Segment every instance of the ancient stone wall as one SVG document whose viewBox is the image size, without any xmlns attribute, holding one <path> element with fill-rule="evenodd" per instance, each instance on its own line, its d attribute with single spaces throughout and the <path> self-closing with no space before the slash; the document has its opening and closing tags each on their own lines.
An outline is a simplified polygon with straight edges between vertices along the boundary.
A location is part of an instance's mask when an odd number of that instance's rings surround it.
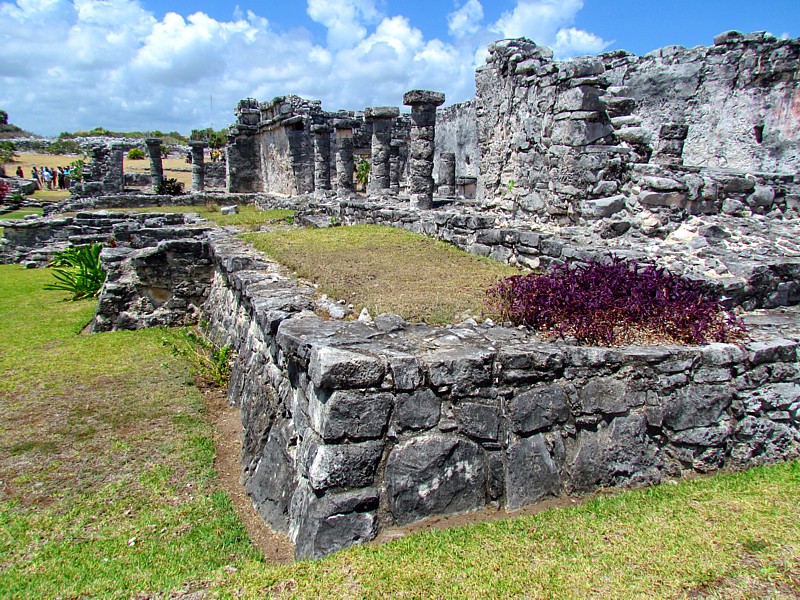
<svg viewBox="0 0 800 600">
<path fill-rule="evenodd" d="M 477 118 L 475 100 L 470 101 L 441 108 L 437 111 L 436 124 L 436 147 L 434 163 L 437 167 L 436 181 L 441 183 L 441 174 L 437 173 L 440 162 L 439 158 L 442 152 L 450 152 L 455 154 L 456 160 L 456 177 L 478 177 L 480 173 L 480 153 L 477 132 Z"/>
<path fill-rule="evenodd" d="M 570 224 L 623 204 L 634 212 L 649 211 L 652 207 L 674 209 L 683 214 L 718 212 L 729 198 L 758 203 L 782 194 L 796 201 L 798 187 L 794 178 L 800 153 L 800 120 L 796 108 L 800 86 L 800 40 L 777 40 L 761 34 L 746 35 L 726 34 L 712 48 L 665 48 L 640 58 L 621 52 L 560 62 L 552 60 L 552 51 L 524 40 L 504 40 L 490 45 L 487 64 L 478 70 L 476 106 L 481 163 L 478 197 L 484 204 L 527 215 L 533 220 Z M 779 182 L 779 186 L 762 192 L 760 178 Z M 727 184 L 727 179 L 750 180 L 746 185 Z"/>
<path fill-rule="evenodd" d="M 800 448 L 800 376 L 797 339 L 764 339 L 741 346 L 594 348 L 544 343 L 520 331 L 466 323 L 441 329 L 408 324 L 395 315 L 379 315 L 372 324 L 323 320 L 312 313 L 314 290 L 283 277 L 276 266 L 241 248 L 235 240 L 217 238 L 210 243 L 218 269 L 205 311 L 218 338 L 233 345 L 237 353 L 229 394 L 241 409 L 245 430 L 243 463 L 247 490 L 265 521 L 294 540 L 297 557 L 317 557 L 373 538 L 386 527 L 411 523 L 432 515 L 469 511 L 492 505 L 511 510 L 547 498 L 589 492 L 601 486 L 650 484 L 692 470 L 706 473 L 725 466 L 737 468 L 796 457 Z"/>
<path fill-rule="evenodd" d="M 656 137 L 662 124 L 677 121 L 689 126 L 683 154 L 684 165 L 724 167 L 753 172 L 797 173 L 800 167 L 800 40 L 778 39 L 762 32 L 744 35 L 734 31 L 716 36 L 712 47 L 683 48 L 676 46 L 666 47 L 639 57 L 621 52 L 600 55 L 606 68 L 603 76 L 611 83 L 614 93 L 634 99 L 636 104 L 633 114 L 641 123 L 641 127 Z"/>
</svg>

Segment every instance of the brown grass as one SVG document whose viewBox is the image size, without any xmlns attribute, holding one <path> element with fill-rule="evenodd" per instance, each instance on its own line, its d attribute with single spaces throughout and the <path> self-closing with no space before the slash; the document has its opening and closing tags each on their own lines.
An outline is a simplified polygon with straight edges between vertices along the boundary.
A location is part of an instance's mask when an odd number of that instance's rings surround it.
<svg viewBox="0 0 800 600">
<path fill-rule="evenodd" d="M 283 232 L 248 234 L 245 239 L 298 274 L 320 285 L 320 291 L 355 306 L 357 312 L 365 306 L 372 315 L 388 312 L 399 314 L 407 320 L 439 325 L 462 320 L 468 316 L 480 317 L 484 308 L 485 290 L 499 278 L 517 273 L 516 269 L 499 262 L 471 255 L 443 242 L 388 227 L 363 225 L 325 229 L 299 229 Z"/>
</svg>

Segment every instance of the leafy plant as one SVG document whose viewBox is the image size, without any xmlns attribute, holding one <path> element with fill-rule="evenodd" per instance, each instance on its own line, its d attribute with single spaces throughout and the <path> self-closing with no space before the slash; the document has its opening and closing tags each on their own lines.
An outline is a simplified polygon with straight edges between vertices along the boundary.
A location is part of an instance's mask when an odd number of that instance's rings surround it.
<svg viewBox="0 0 800 600">
<path fill-rule="evenodd" d="M 356 166 L 356 179 L 358 183 L 362 186 L 362 189 L 366 189 L 368 183 L 370 170 L 371 166 L 369 161 L 367 159 L 361 158 L 358 162 Z"/>
<path fill-rule="evenodd" d="M 127 154 L 127 158 L 131 160 L 142 160 L 146 157 L 144 151 L 139 148 L 131 148 Z"/>
<path fill-rule="evenodd" d="M 718 301 L 706 295 L 697 283 L 651 264 L 642 264 L 612 256 L 606 261 L 591 261 L 569 265 L 556 265 L 546 273 L 506 277 L 488 290 L 487 305 L 503 319 L 535 329 L 551 336 L 574 336 L 581 344 L 610 345 L 635 341 L 698 344 L 732 341 L 744 337 L 744 327 L 731 313 L 723 309 Z"/>
<path fill-rule="evenodd" d="M 187 360 L 191 365 L 194 373 L 208 382 L 223 388 L 229 383 L 233 357 L 233 350 L 229 345 L 220 346 L 214 342 L 197 327 L 187 327 L 182 330 L 178 342 L 165 338 L 163 342 L 170 346 L 172 353 Z"/>
<path fill-rule="evenodd" d="M 8 163 L 12 162 L 16 154 L 15 151 L 16 149 L 14 143 L 9 141 L 0 142 L 0 163 Z"/>
<path fill-rule="evenodd" d="M 57 281 L 43 286 L 47 290 L 62 290 L 72 293 L 72 300 L 79 300 L 98 296 L 106 277 L 106 273 L 102 267 L 99 256 L 104 245 L 97 243 L 69 248 L 61 252 L 56 253 L 49 266 L 53 267 L 52 273 Z"/>
<path fill-rule="evenodd" d="M 82 158 L 73 161 L 69 164 L 70 174 L 70 179 L 75 182 L 79 182 L 83 180 L 84 172 L 86 165 L 87 156 L 83 156 Z"/>
<path fill-rule="evenodd" d="M 73 140 L 60 138 L 55 141 L 44 148 L 43 153 L 58 155 L 73 154 L 80 154 L 82 150 L 80 144 Z"/>
<path fill-rule="evenodd" d="M 183 194 L 183 184 L 174 178 L 164 178 L 159 184 L 156 189 L 156 194 L 175 196 Z"/>
</svg>

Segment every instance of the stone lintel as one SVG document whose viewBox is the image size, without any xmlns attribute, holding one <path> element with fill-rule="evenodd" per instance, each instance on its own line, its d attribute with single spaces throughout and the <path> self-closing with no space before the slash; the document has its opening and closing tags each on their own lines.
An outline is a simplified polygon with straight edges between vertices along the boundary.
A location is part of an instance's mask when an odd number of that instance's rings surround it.
<svg viewBox="0 0 800 600">
<path fill-rule="evenodd" d="M 147 146 L 160 146 L 162 142 L 162 138 L 145 138 L 144 141 Z"/>
<path fill-rule="evenodd" d="M 315 134 L 326 134 L 331 132 L 331 127 L 326 124 L 312 124 L 310 128 L 311 132 Z"/>
<path fill-rule="evenodd" d="M 425 90 L 412 90 L 405 93 L 403 99 L 404 105 L 414 106 L 423 105 L 441 106 L 445 101 L 445 95 L 444 93 Z"/>
<path fill-rule="evenodd" d="M 399 107 L 393 106 L 392 107 L 385 106 L 381 107 L 370 107 L 365 110 L 365 119 L 393 119 L 398 117 L 400 113 Z"/>
<path fill-rule="evenodd" d="M 359 125 L 359 121 L 355 119 L 342 118 L 338 118 L 333 120 L 333 127 L 338 130 L 345 129 L 354 129 Z"/>
<path fill-rule="evenodd" d="M 188 144 L 193 150 L 198 149 L 204 149 L 208 146 L 206 141 L 197 141 L 193 140 L 188 142 Z"/>
</svg>

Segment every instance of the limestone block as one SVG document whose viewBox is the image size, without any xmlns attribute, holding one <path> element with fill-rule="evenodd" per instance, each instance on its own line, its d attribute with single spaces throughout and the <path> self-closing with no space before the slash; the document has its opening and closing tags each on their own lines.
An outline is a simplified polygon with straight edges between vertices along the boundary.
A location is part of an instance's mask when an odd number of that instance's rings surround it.
<svg viewBox="0 0 800 600">
<path fill-rule="evenodd" d="M 626 199 L 624 195 L 616 195 L 611 197 L 587 200 L 582 203 L 583 210 L 583 214 L 595 218 L 603 218 L 608 217 L 621 211 L 626 208 Z"/>
<path fill-rule="evenodd" d="M 681 192 L 653 192 L 647 191 L 639 194 L 638 199 L 640 203 L 646 206 L 681 208 L 685 208 L 688 202 L 688 198 L 686 194 Z"/>
<path fill-rule="evenodd" d="M 613 131 L 613 127 L 609 124 L 602 123 L 597 121 L 573 120 L 562 120 L 554 123 L 551 134 L 552 143 L 556 144 L 575 147 L 593 144 L 606 137 Z"/>
<path fill-rule="evenodd" d="M 578 111 L 597 111 L 601 109 L 602 105 L 600 101 L 599 90 L 595 87 L 583 86 L 566 89 L 557 95 L 554 110 L 555 113 Z"/>
<path fill-rule="evenodd" d="M 441 412 L 441 400 L 429 389 L 409 393 L 397 394 L 395 402 L 394 420 L 399 430 L 414 430 L 431 429 L 438 423 Z"/>
<path fill-rule="evenodd" d="M 330 488 L 341 488 L 364 487 L 372 484 L 383 449 L 383 441 L 371 441 L 362 443 L 326 445 L 311 442 L 312 448 L 302 450 L 308 453 L 307 476 L 310 486 L 316 491 L 324 491 Z"/>
<path fill-rule="evenodd" d="M 688 429 L 675 432 L 665 431 L 670 442 L 685 445 L 692 445 L 706 447 L 717 447 L 725 445 L 732 433 L 732 421 L 728 418 L 719 424 L 703 427 Z"/>
<path fill-rule="evenodd" d="M 543 434 L 514 441 L 508 448 L 508 459 L 505 483 L 506 509 L 513 510 L 540 500 L 545 497 L 559 495 L 562 488 L 559 471 L 559 467 L 548 449 Z"/>
<path fill-rule="evenodd" d="M 714 425 L 730 406 L 733 394 L 732 389 L 726 385 L 696 385 L 680 389 L 665 401 L 664 425 L 674 431 Z"/>
<path fill-rule="evenodd" d="M 500 424 L 499 407 L 484 404 L 469 402 L 463 402 L 458 405 L 457 415 L 458 428 L 462 433 L 474 439 L 481 441 L 488 441 L 497 442 Z"/>
<path fill-rule="evenodd" d="M 464 348 L 462 349 L 451 349 L 430 353 L 424 356 L 423 360 L 427 366 L 429 380 L 433 386 L 452 386 L 451 393 L 462 396 L 468 395 L 477 388 L 491 383 L 491 376 L 492 362 L 494 355 L 493 351 L 476 348 Z"/>
<path fill-rule="evenodd" d="M 607 97 L 604 98 L 604 102 L 608 116 L 612 118 L 627 116 L 631 114 L 636 109 L 636 101 L 634 98 L 624 97 Z"/>
<path fill-rule="evenodd" d="M 599 485 L 618 485 L 658 483 L 661 477 L 659 467 L 661 462 L 657 447 L 647 435 L 647 422 L 644 416 L 635 413 L 615 418 L 609 426 L 600 425 L 596 431 L 588 430 L 581 430 L 578 437 L 578 451 L 570 468 L 570 486 L 574 492 L 585 492 L 594 489 Z"/>
<path fill-rule="evenodd" d="M 642 127 L 628 127 L 616 131 L 615 134 L 620 141 L 631 144 L 649 146 L 652 141 L 652 132 Z"/>
<path fill-rule="evenodd" d="M 225 206 L 220 208 L 220 213 L 223 215 L 229 215 L 238 214 L 239 210 L 237 205 L 233 205 L 231 206 Z"/>
<path fill-rule="evenodd" d="M 309 395 L 309 417 L 316 432 L 326 441 L 338 440 L 346 438 L 353 440 L 379 438 L 386 428 L 393 401 L 392 395 L 388 393 L 375 393 L 337 390 L 331 394 L 325 390 L 315 389 Z"/>
<path fill-rule="evenodd" d="M 735 465 L 747 465 L 766 464 L 795 457 L 800 449 L 800 437 L 797 430 L 790 427 L 783 423 L 776 423 L 767 418 L 759 418 L 752 416 L 747 416 L 737 425 L 733 436 L 734 444 L 731 450 L 731 462 Z"/>
<path fill-rule="evenodd" d="M 247 482 L 245 487 L 261 517 L 272 527 L 279 531 L 288 532 L 289 522 L 289 509 L 293 490 L 296 484 L 295 462 L 289 450 L 293 429 L 289 420 L 285 420 L 272 426 L 254 472 Z M 249 426 L 254 423 L 249 419 Z"/>
<path fill-rule="evenodd" d="M 566 421 L 569 414 L 569 410 L 566 393 L 561 385 L 556 384 L 543 387 L 534 388 L 517 394 L 507 403 L 506 410 L 511 430 L 516 433 L 525 435 L 551 427 L 555 424 Z"/>
<path fill-rule="evenodd" d="M 796 340 L 782 339 L 774 339 L 774 340 L 754 342 L 748 345 L 748 349 L 750 352 L 748 359 L 751 364 L 756 365 L 772 362 L 779 360 L 788 362 L 796 359 L 796 354 L 799 344 Z"/>
<path fill-rule="evenodd" d="M 362 388 L 378 386 L 383 378 L 385 370 L 383 362 L 374 357 L 342 349 L 325 346 L 315 346 L 311 353 L 309 369 L 309 374 L 315 386 L 327 389 L 354 388 Z"/>
<path fill-rule="evenodd" d="M 295 521 L 292 525 L 291 536 L 295 544 L 295 557 L 298 559 L 322 557 L 355 544 L 367 542 L 374 538 L 377 533 L 377 518 L 376 514 L 379 498 L 377 490 L 369 488 L 341 493 L 327 493 L 319 498 L 307 484 L 297 488 L 293 498 L 291 511 Z"/>
<path fill-rule="evenodd" d="M 754 191 L 747 197 L 746 202 L 751 207 L 769 208 L 774 204 L 775 196 L 775 192 L 774 188 L 770 186 L 756 185 Z"/>
<path fill-rule="evenodd" d="M 411 439 L 397 445 L 390 454 L 386 464 L 385 482 L 389 503 L 389 509 L 398 524 L 407 524 L 432 515 L 471 511 L 484 506 L 486 499 L 484 459 L 480 447 L 473 442 L 442 435 L 428 435 Z"/>
</svg>

